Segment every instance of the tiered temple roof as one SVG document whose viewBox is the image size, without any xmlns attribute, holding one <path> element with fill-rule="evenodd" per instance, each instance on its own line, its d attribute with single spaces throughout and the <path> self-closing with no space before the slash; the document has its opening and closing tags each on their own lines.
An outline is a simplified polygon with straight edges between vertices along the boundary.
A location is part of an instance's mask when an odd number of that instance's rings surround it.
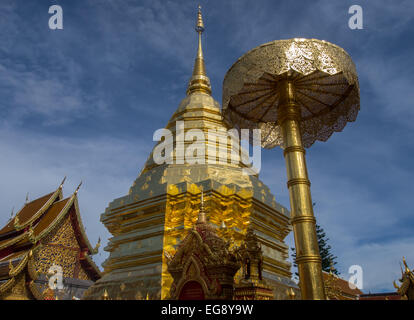
<svg viewBox="0 0 414 320">
<path fill-rule="evenodd" d="M 42 288 L 40 279 L 47 279 L 48 270 L 53 264 L 62 267 L 64 279 L 76 279 L 95 282 L 101 275 L 100 271 L 93 261 L 90 256 L 98 251 L 91 246 L 86 234 L 80 216 L 77 195 L 79 188 L 68 198 L 63 198 L 62 188 L 63 183 L 53 192 L 36 199 L 30 202 L 26 202 L 22 208 L 0 231 L 0 299 L 40 299 L 44 296 L 40 293 Z M 33 284 L 37 279 L 37 285 Z"/>
</svg>

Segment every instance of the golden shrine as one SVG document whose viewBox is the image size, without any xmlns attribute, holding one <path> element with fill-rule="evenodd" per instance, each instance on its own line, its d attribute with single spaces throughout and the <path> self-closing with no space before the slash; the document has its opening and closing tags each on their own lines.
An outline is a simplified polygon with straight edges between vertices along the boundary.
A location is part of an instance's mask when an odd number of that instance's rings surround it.
<svg viewBox="0 0 414 320">
<path fill-rule="evenodd" d="M 247 230 L 244 241 L 239 248 L 236 248 L 236 252 L 238 259 L 242 264 L 242 276 L 239 282 L 236 284 L 234 292 L 234 300 L 270 300 L 274 299 L 273 288 L 267 284 L 266 280 L 263 277 L 263 252 L 259 241 L 252 228 L 250 226 Z M 288 292 L 294 292 L 291 287 L 285 291 Z"/>
<path fill-rule="evenodd" d="M 104 270 L 103 277 L 85 292 L 85 299 L 100 299 L 104 297 L 111 299 L 167 299 L 181 295 L 171 289 L 176 287 L 173 268 L 168 261 L 178 253 L 180 243 L 192 234 L 192 241 L 196 241 L 198 233 L 193 230 L 199 216 L 201 191 L 204 193 L 205 216 L 218 237 L 230 244 L 226 250 L 234 251 L 245 241 L 248 228 L 253 232 L 262 253 L 260 260 L 260 280 L 257 274 L 257 280 L 264 283 L 256 286 L 253 282 L 243 283 L 245 268 L 240 268 L 234 276 L 235 286 L 252 289 L 262 288 L 265 296 L 271 296 L 275 299 L 287 299 L 287 289 L 298 291 L 296 283 L 291 280 L 291 263 L 287 261 L 288 255 L 288 247 L 284 240 L 291 230 L 289 211 L 278 203 L 266 185 L 259 179 L 258 175 L 246 175 L 243 171 L 245 164 L 228 162 L 211 164 L 205 155 L 205 164 L 189 164 L 184 162 L 183 155 L 188 151 L 189 143 L 185 143 L 181 150 L 174 140 L 174 150 L 171 163 L 157 164 L 153 158 L 154 149 L 150 155 L 143 169 L 126 196 L 113 200 L 101 216 L 101 220 L 112 234 L 106 249 L 109 253 L 109 258 L 103 263 Z M 205 70 L 201 39 L 204 26 L 199 9 L 196 28 L 199 37 L 197 54 L 192 75 L 187 90 L 187 94 L 165 127 L 175 135 L 179 134 L 177 127 L 177 121 L 184 121 L 184 132 L 193 129 L 198 129 L 210 136 L 204 147 L 217 149 L 219 139 L 227 139 L 226 132 L 229 128 L 223 120 L 219 104 L 211 95 L 211 86 Z M 218 152 L 226 154 L 236 151 L 234 145 L 229 142 Z M 193 290 L 200 287 L 195 283 Z M 208 296 L 208 292 L 203 292 L 203 296 Z"/>
<path fill-rule="evenodd" d="M 69 198 L 63 198 L 62 191 L 63 183 L 53 192 L 32 201 L 27 201 L 22 208 L 0 231 L 0 299 L 11 300 L 44 299 L 64 299 L 81 298 L 85 290 L 95 281 L 100 278 L 100 271 L 91 258 L 97 251 L 99 244 L 93 249 L 85 233 L 81 220 L 77 197 L 79 186 Z M 51 289 L 49 285 L 50 278 L 61 270 L 62 289 Z"/>
<path fill-rule="evenodd" d="M 234 276 L 240 267 L 240 264 L 235 253 L 229 250 L 230 244 L 218 236 L 216 230 L 207 222 L 202 199 L 201 206 L 197 222 L 179 245 L 174 256 L 166 255 L 168 272 L 171 274 L 174 280 L 170 288 L 169 298 L 177 300 L 229 300 L 233 299 L 234 285 Z"/>
</svg>

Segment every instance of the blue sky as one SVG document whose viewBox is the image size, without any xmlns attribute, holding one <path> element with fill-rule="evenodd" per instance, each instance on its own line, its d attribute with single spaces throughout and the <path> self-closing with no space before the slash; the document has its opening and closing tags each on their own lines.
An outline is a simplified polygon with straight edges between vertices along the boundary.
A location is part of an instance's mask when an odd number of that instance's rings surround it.
<svg viewBox="0 0 414 320">
<path fill-rule="evenodd" d="M 0 193 L 0 224 L 6 224 L 13 206 L 17 211 L 23 203 L 27 191 L 32 199 L 55 189 L 64 175 L 69 177 L 64 189 L 65 195 L 70 195 L 81 179 L 85 182 L 79 194 L 81 212 L 91 242 L 95 243 L 100 235 L 105 241 L 110 236 L 99 220 L 100 215 L 112 199 L 125 195 L 140 171 L 153 146 L 152 135 L 157 128 L 163 128 L 185 94 L 186 86 L 191 74 L 196 48 L 196 36 L 194 29 L 197 2 L 193 1 L 35 0 L 2 0 L 0 4 Z M 395 2 L 375 0 L 353 1 L 336 0 L 304 1 L 270 1 L 260 0 L 203 1 L 202 5 L 205 25 L 204 50 L 207 71 L 212 83 L 213 96 L 221 103 L 222 81 L 226 72 L 236 59 L 249 50 L 268 41 L 298 37 L 324 39 L 343 47 L 356 63 L 361 89 L 361 109 L 356 122 L 348 124 L 342 133 L 335 133 L 327 143 L 318 142 L 306 152 L 317 221 L 326 231 L 338 260 L 339 270 L 346 279 L 349 266 L 357 264 L 363 266 L 364 292 L 392 291 L 392 281 L 399 277 L 399 263 L 404 255 L 409 265 L 414 266 L 414 222 L 412 200 L 414 173 L 412 168 L 414 129 L 414 73 L 412 36 L 414 31 L 414 4 L 412 0 Z M 281 204 L 289 206 L 284 159 L 280 149 L 262 151 L 261 179 L 269 186 Z M 348 8 L 355 3 L 361 5 L 364 11 L 364 30 L 351 30 L 348 26 Z M 49 5 L 58 4 L 63 8 L 64 30 L 48 29 Z M 107 253 L 103 252 L 94 259 L 99 263 L 105 259 Z M 294 238 L 291 234 L 286 241 L 292 246 Z"/>
</svg>

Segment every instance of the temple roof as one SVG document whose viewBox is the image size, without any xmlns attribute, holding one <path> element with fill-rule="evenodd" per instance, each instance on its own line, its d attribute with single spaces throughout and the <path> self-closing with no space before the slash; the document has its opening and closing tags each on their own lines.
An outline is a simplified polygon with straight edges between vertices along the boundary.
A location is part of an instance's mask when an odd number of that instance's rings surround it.
<svg viewBox="0 0 414 320">
<path fill-rule="evenodd" d="M 69 215 L 74 232 L 81 251 L 81 263 L 96 281 L 100 276 L 100 270 L 89 256 L 96 253 L 96 249 L 92 247 L 87 237 L 81 220 L 77 197 L 78 188 L 70 197 L 63 199 L 62 192 L 62 183 L 56 191 L 43 196 L 25 204 L 21 210 L 9 221 L 7 225 L 0 230 L 0 278 L 1 276 L 1 266 L 15 260 L 19 259 L 33 250 L 42 245 L 40 241 L 47 236 L 58 227 L 59 223 Z"/>
<path fill-rule="evenodd" d="M 21 210 L 0 230 L 0 238 L 7 237 L 11 233 L 15 233 L 21 229 L 25 227 L 32 222 L 38 217 L 46 210 L 47 210 L 54 201 L 61 198 L 61 190 L 60 188 L 54 192 L 48 194 L 25 204 Z M 19 228 L 16 230 L 15 224 Z"/>
<path fill-rule="evenodd" d="M 326 285 L 328 282 L 331 288 L 336 291 L 335 293 L 343 298 L 349 298 L 353 297 L 354 298 L 358 296 L 363 294 L 363 293 L 360 289 L 356 288 L 355 289 L 351 289 L 349 285 L 349 282 L 331 273 L 326 273 L 328 272 L 323 271 L 323 279 Z"/>
</svg>

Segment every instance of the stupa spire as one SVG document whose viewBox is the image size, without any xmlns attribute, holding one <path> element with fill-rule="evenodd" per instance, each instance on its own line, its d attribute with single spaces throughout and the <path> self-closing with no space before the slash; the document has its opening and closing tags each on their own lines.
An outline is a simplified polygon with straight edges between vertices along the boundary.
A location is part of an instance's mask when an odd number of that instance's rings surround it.
<svg viewBox="0 0 414 320">
<path fill-rule="evenodd" d="M 211 93 L 211 88 L 210 81 L 206 74 L 203 54 L 202 47 L 202 34 L 204 30 L 204 24 L 202 18 L 201 7 L 199 4 L 198 8 L 197 21 L 195 29 L 198 34 L 198 47 L 197 54 L 194 65 L 192 77 L 191 78 L 187 90 L 187 96 L 195 92 L 201 92 L 206 93 L 210 95 Z"/>
</svg>

